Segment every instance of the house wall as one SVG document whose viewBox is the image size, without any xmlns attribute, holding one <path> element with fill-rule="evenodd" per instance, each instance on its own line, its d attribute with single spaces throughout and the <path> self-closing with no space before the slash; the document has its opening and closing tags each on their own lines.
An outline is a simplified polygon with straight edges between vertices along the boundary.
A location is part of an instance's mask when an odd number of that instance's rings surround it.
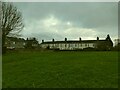
<svg viewBox="0 0 120 90">
<path fill-rule="evenodd" d="M 25 42 L 16 42 L 14 46 L 16 47 L 14 48 L 24 48 L 25 44 Z"/>
<path fill-rule="evenodd" d="M 25 44 L 25 42 L 20 42 L 10 41 L 5 43 L 7 48 L 11 48 L 9 49 L 16 48 L 24 48 Z"/>
<path fill-rule="evenodd" d="M 49 45 L 50 49 L 56 49 L 54 48 L 58 49 L 57 48 L 61 50 L 72 50 L 79 49 L 83 49 L 88 47 L 95 48 L 95 43 L 60 43 L 56 44 L 41 44 L 42 49 L 43 48 L 47 48 Z"/>
</svg>

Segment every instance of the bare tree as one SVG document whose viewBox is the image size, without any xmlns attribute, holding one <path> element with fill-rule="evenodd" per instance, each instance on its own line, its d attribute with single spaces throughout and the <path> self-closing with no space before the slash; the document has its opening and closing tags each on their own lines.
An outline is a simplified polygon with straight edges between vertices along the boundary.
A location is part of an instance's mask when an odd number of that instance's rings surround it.
<svg viewBox="0 0 120 90">
<path fill-rule="evenodd" d="M 19 35 L 19 33 L 22 29 L 24 26 L 22 22 L 22 16 L 21 12 L 18 11 L 18 10 L 12 3 L 8 2 L 0 2 L 2 6 L 1 5 L 2 9 L 0 11 L 0 15 L 1 19 L 0 19 L 2 34 L 2 47 L 4 47 L 5 43 L 6 37 L 11 35 L 14 36 Z"/>
</svg>

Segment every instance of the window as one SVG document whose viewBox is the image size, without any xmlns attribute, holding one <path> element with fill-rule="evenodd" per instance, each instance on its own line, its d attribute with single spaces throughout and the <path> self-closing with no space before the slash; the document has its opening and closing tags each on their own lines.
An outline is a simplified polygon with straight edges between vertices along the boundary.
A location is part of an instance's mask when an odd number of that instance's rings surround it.
<svg viewBox="0 0 120 90">
<path fill-rule="evenodd" d="M 77 47 L 77 44 L 75 44 L 75 47 Z"/>
<path fill-rule="evenodd" d="M 81 42 L 81 46 L 82 48 L 82 44 Z"/>
<path fill-rule="evenodd" d="M 72 44 L 73 49 L 75 46 L 75 44 Z"/>
<path fill-rule="evenodd" d="M 65 43 L 65 48 L 67 46 Z"/>
<path fill-rule="evenodd" d="M 70 48 L 70 43 L 69 46 Z"/>
<path fill-rule="evenodd" d="M 59 47 L 59 44 L 56 44 L 56 47 Z"/>
<path fill-rule="evenodd" d="M 69 44 L 70 47 L 75 47 L 75 44 Z"/>
<path fill-rule="evenodd" d="M 60 47 L 62 47 L 62 44 L 60 44 Z"/>
<path fill-rule="evenodd" d="M 15 42 L 12 43 L 15 44 Z"/>
</svg>

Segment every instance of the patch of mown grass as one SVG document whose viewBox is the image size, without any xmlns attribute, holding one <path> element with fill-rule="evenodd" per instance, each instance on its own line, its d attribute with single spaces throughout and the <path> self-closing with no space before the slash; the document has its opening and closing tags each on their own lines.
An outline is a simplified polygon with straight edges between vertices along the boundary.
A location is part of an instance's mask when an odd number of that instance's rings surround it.
<svg viewBox="0 0 120 90">
<path fill-rule="evenodd" d="M 16 87 L 19 88 L 68 88 L 66 87 L 73 88 L 77 87 L 82 88 L 117 88 L 118 86 L 118 53 L 116 52 L 21 52 L 17 53 L 9 53 L 5 55 L 3 55 L 3 88 L 9 87 L 12 88 Z"/>
</svg>

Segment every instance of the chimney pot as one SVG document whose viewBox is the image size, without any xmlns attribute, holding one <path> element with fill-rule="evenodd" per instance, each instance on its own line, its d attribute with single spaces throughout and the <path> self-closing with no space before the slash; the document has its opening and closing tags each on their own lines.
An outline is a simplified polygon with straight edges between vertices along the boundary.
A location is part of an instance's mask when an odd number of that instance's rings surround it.
<svg viewBox="0 0 120 90">
<path fill-rule="evenodd" d="M 44 41 L 45 40 L 42 40 L 42 44 Z"/>
<path fill-rule="evenodd" d="M 99 37 L 97 37 L 97 40 L 99 40 Z"/>
<path fill-rule="evenodd" d="M 65 38 L 65 41 L 67 41 L 67 38 Z"/>
<path fill-rule="evenodd" d="M 81 38 L 79 38 L 79 41 L 81 41 Z"/>
<path fill-rule="evenodd" d="M 54 42 L 54 39 L 51 40 Z"/>
</svg>

